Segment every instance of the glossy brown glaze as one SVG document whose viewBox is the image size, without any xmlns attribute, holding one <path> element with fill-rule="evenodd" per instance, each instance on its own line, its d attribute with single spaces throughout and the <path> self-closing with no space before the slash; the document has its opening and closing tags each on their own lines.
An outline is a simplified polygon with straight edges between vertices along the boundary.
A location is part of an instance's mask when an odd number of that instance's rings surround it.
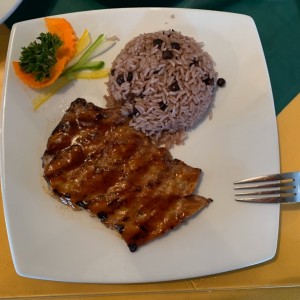
<svg viewBox="0 0 300 300">
<path fill-rule="evenodd" d="M 120 115 L 118 109 L 102 109 L 82 99 L 78 99 L 74 101 L 48 139 L 47 148 L 42 158 L 45 178 L 54 194 L 64 203 L 68 204 L 74 208 L 82 208 L 97 216 L 106 226 L 119 232 L 129 247 L 131 251 L 172 229 L 207 205 L 211 200 L 192 194 L 197 184 L 201 170 L 187 165 L 181 161 L 173 158 L 168 150 L 164 148 L 159 148 L 152 144 L 149 139 L 140 132 L 128 126 L 128 120 Z"/>
</svg>

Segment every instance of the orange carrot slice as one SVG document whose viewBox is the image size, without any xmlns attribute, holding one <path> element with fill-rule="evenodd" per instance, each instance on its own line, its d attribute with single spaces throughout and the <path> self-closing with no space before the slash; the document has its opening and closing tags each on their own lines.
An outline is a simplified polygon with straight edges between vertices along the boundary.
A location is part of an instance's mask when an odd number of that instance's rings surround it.
<svg viewBox="0 0 300 300">
<path fill-rule="evenodd" d="M 59 59 L 53 67 L 50 73 L 50 78 L 47 79 L 42 81 L 36 81 L 35 78 L 35 74 L 28 74 L 23 71 L 17 61 L 13 61 L 13 64 L 14 70 L 16 74 L 23 82 L 23 83 L 32 88 L 39 89 L 46 87 L 54 83 L 58 78 L 64 69 L 67 63 L 67 57 L 62 57 L 64 58 Z"/>
<path fill-rule="evenodd" d="M 63 42 L 63 45 L 58 49 L 57 54 L 57 59 L 59 59 L 63 57 L 67 57 L 67 61 L 70 61 L 73 57 L 76 51 L 76 46 L 77 40 L 76 35 L 71 25 L 66 19 L 62 18 L 44 18 L 48 31 L 53 34 L 57 34 Z"/>
</svg>

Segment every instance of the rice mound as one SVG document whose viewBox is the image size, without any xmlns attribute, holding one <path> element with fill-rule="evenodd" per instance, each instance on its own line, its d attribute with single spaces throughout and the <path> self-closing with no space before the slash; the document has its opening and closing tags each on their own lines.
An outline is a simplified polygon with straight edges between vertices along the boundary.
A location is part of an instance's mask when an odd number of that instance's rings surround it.
<svg viewBox="0 0 300 300">
<path fill-rule="evenodd" d="M 189 37 L 173 30 L 142 34 L 129 41 L 112 63 L 111 72 L 108 83 L 107 107 L 121 106 L 121 113 L 130 117 L 130 125 L 146 134 L 157 144 L 163 144 L 168 147 L 174 144 L 182 144 L 185 136 L 185 131 L 205 116 L 213 100 L 216 87 L 217 74 L 214 68 L 214 62 L 208 53 L 203 50 L 203 43 L 196 42 L 194 38 Z"/>
</svg>

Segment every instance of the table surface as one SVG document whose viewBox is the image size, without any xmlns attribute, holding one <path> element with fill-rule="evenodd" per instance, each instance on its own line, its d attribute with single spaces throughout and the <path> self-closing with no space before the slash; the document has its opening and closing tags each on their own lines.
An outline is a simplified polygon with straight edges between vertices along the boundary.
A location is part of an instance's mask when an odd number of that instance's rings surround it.
<svg viewBox="0 0 300 300">
<path fill-rule="evenodd" d="M 300 291 L 300 261 L 298 253 L 300 248 L 300 235 L 298 234 L 300 227 L 300 205 L 281 205 L 279 240 L 277 253 L 274 259 L 259 265 L 232 272 L 188 280 L 182 280 L 174 282 L 123 285 L 62 283 L 29 279 L 18 276 L 15 272 L 10 254 L 5 225 L 2 205 L 0 205 L 0 298 L 17 298 L 47 297 L 79 299 L 86 297 L 90 299 L 99 297 L 108 299 L 112 296 L 118 299 L 183 299 L 255 299 L 294 299 Z M 258 28 L 266 58 L 271 80 L 277 117 L 280 148 L 281 170 L 286 171 L 300 170 L 300 134 L 297 129 L 300 125 L 300 84 L 300 61 L 299 57 L 300 41 L 300 4 L 298 0 L 232 1 L 195 1 L 191 0 L 179 1 L 164 1 L 164 6 L 184 7 L 216 10 L 240 13 L 252 16 Z M 141 6 L 141 1 L 77 0 L 50 0 L 46 1 L 23 0 L 22 4 L 8 20 L 0 28 L 0 95 L 2 90 L 6 53 L 10 32 L 9 28 L 16 22 L 28 19 L 77 11 L 130 6 Z M 153 0 L 148 2 L 143 0 L 143 6 L 161 6 Z"/>
</svg>

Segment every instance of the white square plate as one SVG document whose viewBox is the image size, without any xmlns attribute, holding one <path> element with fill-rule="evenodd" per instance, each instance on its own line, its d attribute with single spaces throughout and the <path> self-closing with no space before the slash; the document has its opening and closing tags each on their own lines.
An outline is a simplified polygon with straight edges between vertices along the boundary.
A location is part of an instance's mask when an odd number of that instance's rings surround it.
<svg viewBox="0 0 300 300">
<path fill-rule="evenodd" d="M 73 211 L 52 198 L 47 192 L 42 175 L 41 157 L 44 151 L 48 137 L 72 101 L 81 96 L 101 107 L 106 106 L 102 96 L 106 94 L 105 80 L 79 80 L 54 96 L 36 112 L 32 108 L 32 100 L 37 93 L 22 84 L 14 73 L 11 62 L 19 58 L 21 49 L 46 29 L 42 18 L 15 24 L 11 33 L 5 77 L 1 152 L 3 197 L 6 221 L 13 261 L 18 274 L 29 277 L 61 281 L 115 283 L 152 282 L 197 277 L 241 268 L 260 263 L 273 258 L 276 252 L 277 244 L 280 206 L 276 204 L 257 204 L 239 203 L 234 200 L 233 181 L 251 176 L 279 172 L 279 155 L 276 120 L 270 83 L 264 55 L 256 27 L 252 19 L 245 15 L 199 10 L 167 8 L 133 8 L 83 12 L 64 15 L 70 22 L 79 36 L 88 27 L 94 40 L 101 32 L 111 36 L 117 35 L 120 39 L 116 46 L 102 56 L 108 67 L 127 41 L 140 33 L 172 28 L 205 43 L 204 49 L 210 53 L 215 61 L 217 72 L 228 81 L 226 87 L 218 90 L 212 119 L 207 118 L 195 129 L 189 132 L 185 145 L 175 147 L 172 151 L 173 156 L 204 171 L 198 193 L 214 199 L 212 204 L 177 230 L 140 248 L 137 252 L 131 253 L 119 236 L 83 211 Z"/>
</svg>

